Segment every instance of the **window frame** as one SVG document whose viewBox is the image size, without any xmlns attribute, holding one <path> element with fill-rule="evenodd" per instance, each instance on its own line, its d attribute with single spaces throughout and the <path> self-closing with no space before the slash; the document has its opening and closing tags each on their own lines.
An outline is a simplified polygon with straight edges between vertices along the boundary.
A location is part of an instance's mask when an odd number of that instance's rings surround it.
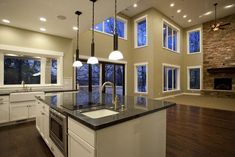
<svg viewBox="0 0 235 157">
<path fill-rule="evenodd" d="M 200 65 L 196 65 L 198 66 L 187 66 L 187 90 L 195 91 L 199 91 L 202 90 L 202 77 L 203 79 L 202 74 L 202 66 Z M 200 81 L 200 88 L 198 89 L 191 89 L 190 86 L 190 69 L 200 69 L 200 79 L 199 77 Z"/>
<path fill-rule="evenodd" d="M 162 93 L 176 92 L 181 90 L 181 79 L 180 81 L 181 77 L 181 69 L 179 68 L 181 68 L 179 65 L 175 65 L 164 63 L 162 65 Z M 176 68 L 178 70 L 177 73 L 178 74 L 177 79 L 177 89 L 170 90 L 166 89 L 168 90 L 164 91 L 164 69 L 165 67 Z M 173 85 L 173 80 L 172 83 Z M 167 77 L 168 79 L 168 76 Z M 168 85 L 168 82 L 167 83 Z M 168 89 L 168 86 L 167 87 Z"/>
<path fill-rule="evenodd" d="M 128 26 L 128 20 L 119 16 L 117 16 L 117 20 L 123 21 L 124 23 L 124 38 L 118 36 L 118 38 L 124 40 L 128 40 L 128 30 L 127 32 Z M 103 31 L 101 31 L 94 29 L 95 32 L 101 33 L 109 36 L 113 36 L 113 34 L 106 33 L 104 30 L 106 30 L 104 28 L 105 24 L 104 23 L 106 19 L 101 22 L 99 23 L 102 23 L 103 27 L 102 25 L 103 29 Z M 92 31 L 92 28 L 91 29 Z"/>
<path fill-rule="evenodd" d="M 173 24 L 164 19 L 162 19 L 162 48 L 174 53 L 180 53 L 181 48 L 180 46 L 181 44 L 180 45 L 181 41 L 180 39 L 181 37 L 181 32 L 179 28 Z M 168 27 L 170 26 L 172 30 L 172 48 L 173 46 L 173 36 L 175 30 L 177 33 L 177 50 L 175 51 L 171 49 L 168 48 Z M 164 23 L 167 27 L 166 36 L 166 44 L 167 44 L 165 48 L 164 44 Z"/>
<path fill-rule="evenodd" d="M 148 93 L 148 62 L 141 62 L 139 63 L 135 63 L 134 66 L 134 93 L 137 94 L 143 94 L 147 95 Z M 137 88 L 138 83 L 136 82 L 138 82 L 137 71 L 136 70 L 137 66 L 144 66 L 142 65 L 146 66 L 146 92 L 139 92 L 138 90 L 138 86 Z"/>
<path fill-rule="evenodd" d="M 143 15 L 145 16 L 142 16 L 134 20 L 134 48 L 143 48 L 148 46 L 148 15 Z M 146 20 L 146 44 L 141 46 L 138 46 L 137 42 L 138 44 L 138 37 L 137 39 L 138 35 L 137 31 L 138 31 L 137 29 L 138 23 L 143 21 Z"/>
<path fill-rule="evenodd" d="M 4 83 L 4 55 L 9 54 L 19 55 L 23 55 L 28 56 L 34 58 L 40 57 L 41 71 L 40 69 L 41 75 L 40 80 L 40 84 L 25 84 L 29 87 L 40 87 L 51 86 L 56 87 L 63 86 L 63 59 L 64 53 L 62 52 L 47 50 L 31 48 L 14 46 L 10 45 L 1 45 L 0 43 L 0 73 L 2 73 L 3 75 L 0 76 L 0 88 L 18 88 L 23 86 L 21 84 L 5 85 Z M 57 84 L 47 84 L 45 83 L 46 63 L 46 58 L 52 58 L 57 59 Z"/>
<path fill-rule="evenodd" d="M 198 28 L 197 28 L 187 31 L 187 54 L 189 55 L 198 54 L 202 53 L 202 28 L 200 27 Z M 189 48 L 190 50 L 189 45 L 190 47 L 189 42 L 189 34 L 192 32 L 196 32 L 194 31 L 199 31 L 200 37 L 200 44 L 199 42 L 200 46 L 200 50 L 201 51 L 197 52 L 190 53 L 190 52 Z"/>
</svg>

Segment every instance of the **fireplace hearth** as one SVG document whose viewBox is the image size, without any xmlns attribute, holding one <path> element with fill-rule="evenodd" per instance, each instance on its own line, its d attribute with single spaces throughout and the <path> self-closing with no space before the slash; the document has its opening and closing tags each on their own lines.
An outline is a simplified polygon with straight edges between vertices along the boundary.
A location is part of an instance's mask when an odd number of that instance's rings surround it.
<svg viewBox="0 0 235 157">
<path fill-rule="evenodd" d="M 232 90 L 232 78 L 215 78 L 214 81 L 214 89 L 217 90 Z"/>
</svg>

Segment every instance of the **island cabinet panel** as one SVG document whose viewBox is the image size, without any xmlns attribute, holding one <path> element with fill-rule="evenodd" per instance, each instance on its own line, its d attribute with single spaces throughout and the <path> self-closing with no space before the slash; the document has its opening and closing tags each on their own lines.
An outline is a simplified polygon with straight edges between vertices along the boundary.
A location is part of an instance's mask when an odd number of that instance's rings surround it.
<svg viewBox="0 0 235 157">
<path fill-rule="evenodd" d="M 96 149 L 97 157 L 165 157 L 166 147 L 166 110 L 162 110 L 151 114 L 146 115 L 142 117 L 122 123 L 115 125 L 99 130 L 97 130 L 96 135 Z"/>
<path fill-rule="evenodd" d="M 0 96 L 0 124 L 3 123 L 9 122 L 9 96 Z"/>
</svg>

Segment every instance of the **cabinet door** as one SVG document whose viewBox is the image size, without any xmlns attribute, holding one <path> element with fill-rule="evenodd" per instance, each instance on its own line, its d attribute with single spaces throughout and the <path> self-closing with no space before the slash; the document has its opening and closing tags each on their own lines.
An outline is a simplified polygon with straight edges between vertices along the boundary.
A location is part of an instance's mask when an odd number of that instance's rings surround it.
<svg viewBox="0 0 235 157">
<path fill-rule="evenodd" d="M 11 104 L 10 113 L 10 120 L 13 121 L 21 120 L 29 118 L 28 117 L 28 104 L 24 103 L 19 103 L 15 104 Z"/>
<path fill-rule="evenodd" d="M 27 117 L 31 118 L 35 118 L 37 113 L 36 114 L 37 111 L 36 106 L 36 102 L 33 102 L 29 104 L 29 108 L 28 113 L 29 116 Z"/>
<path fill-rule="evenodd" d="M 71 131 L 69 129 L 68 142 L 68 157 L 95 157 L 95 149 L 82 139 Z"/>
<path fill-rule="evenodd" d="M 9 104 L 8 103 L 0 102 L 0 123 L 10 122 L 9 121 Z"/>
<path fill-rule="evenodd" d="M 44 139 L 47 145 L 49 145 L 49 114 L 45 112 L 43 116 L 43 123 L 44 135 Z"/>
<path fill-rule="evenodd" d="M 41 103 L 37 101 L 36 104 L 36 127 L 41 135 L 42 135 L 42 130 L 43 132 L 42 128 L 43 130 L 42 125 L 43 125 L 42 121 L 43 123 L 42 118 L 42 104 Z"/>
</svg>

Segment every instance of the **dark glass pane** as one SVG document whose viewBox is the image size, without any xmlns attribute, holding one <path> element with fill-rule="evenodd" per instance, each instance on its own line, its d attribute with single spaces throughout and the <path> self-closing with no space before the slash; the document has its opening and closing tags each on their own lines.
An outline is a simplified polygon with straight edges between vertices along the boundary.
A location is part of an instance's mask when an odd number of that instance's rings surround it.
<svg viewBox="0 0 235 157">
<path fill-rule="evenodd" d="M 200 31 L 193 31 L 195 32 L 190 32 L 189 35 L 189 52 L 192 53 L 196 52 L 200 52 Z"/>
<path fill-rule="evenodd" d="M 112 17 L 109 18 L 104 21 L 104 32 L 109 34 L 113 34 L 114 26 L 114 18 Z"/>
<path fill-rule="evenodd" d="M 172 72 L 173 72 L 171 68 L 168 68 L 168 90 L 172 90 L 172 78 L 173 80 Z"/>
<path fill-rule="evenodd" d="M 142 20 L 144 21 L 138 22 L 137 27 L 137 46 L 145 46 L 146 44 L 146 36 L 147 38 L 146 34 L 147 36 L 146 32 L 146 28 L 147 30 L 146 25 L 146 20 Z"/>
<path fill-rule="evenodd" d="M 172 79 L 174 79 L 173 82 L 173 89 L 178 89 L 177 84 L 178 80 L 177 77 L 178 73 L 177 75 L 178 72 L 177 71 L 179 70 L 175 69 L 173 71 L 174 78 Z"/>
<path fill-rule="evenodd" d="M 196 69 L 191 69 L 189 70 L 190 74 L 190 89 L 200 89 L 200 68 L 194 68 Z"/>
<path fill-rule="evenodd" d="M 98 64 L 94 64 L 96 65 L 92 65 L 92 91 L 94 92 L 98 92 L 99 94 L 100 82 L 100 65 Z"/>
<path fill-rule="evenodd" d="M 108 81 L 115 83 L 114 82 L 114 64 L 105 64 L 105 82 Z M 106 86 L 106 88 L 105 92 L 111 94 L 112 92 L 112 88 L 110 86 Z"/>
<path fill-rule="evenodd" d="M 147 68 L 146 70 L 146 65 L 139 65 L 141 66 L 137 66 L 137 88 L 138 92 L 145 92 L 147 91 L 146 86 L 146 80 L 147 82 L 146 77 L 146 72 Z"/>
<path fill-rule="evenodd" d="M 172 40 L 172 30 L 169 26 L 168 29 L 168 48 L 172 50 L 173 49 Z"/>
<path fill-rule="evenodd" d="M 169 68 L 165 67 L 164 68 L 164 91 L 167 91 L 168 87 L 167 89 L 167 72 L 168 70 L 167 69 Z"/>
<path fill-rule="evenodd" d="M 57 60 L 56 59 L 52 59 L 51 62 L 51 83 L 53 84 L 57 84 Z"/>
<path fill-rule="evenodd" d="M 118 36 L 122 38 L 126 37 L 125 36 L 125 23 L 123 21 L 119 20 L 117 20 L 117 28 Z"/>
<path fill-rule="evenodd" d="M 173 33 L 173 50 L 176 51 L 177 51 L 177 31 L 174 30 Z"/>
<path fill-rule="evenodd" d="M 89 79 L 89 65 L 85 63 L 84 62 L 82 67 L 80 67 L 76 68 L 77 72 L 76 80 L 77 78 L 77 84 L 79 85 L 79 89 L 83 90 L 88 91 Z"/>
<path fill-rule="evenodd" d="M 167 27 L 164 23 L 163 28 L 163 46 L 166 47 L 167 43 L 166 45 L 167 39 Z"/>
<path fill-rule="evenodd" d="M 16 84 L 21 84 L 22 80 L 23 81 L 27 84 L 40 84 L 40 80 L 41 72 L 40 74 L 41 63 L 39 60 L 28 58 L 21 58 L 4 56 L 4 83 L 5 85 Z"/>
<path fill-rule="evenodd" d="M 124 83 L 123 85 L 124 79 L 124 66 L 122 65 L 115 65 L 116 75 L 116 81 L 115 79 L 116 83 L 115 81 L 116 85 L 116 94 L 121 95 L 123 95 L 123 89 Z"/>
<path fill-rule="evenodd" d="M 103 22 L 100 23 L 96 25 L 95 24 L 94 30 L 98 31 L 103 32 Z"/>
</svg>

